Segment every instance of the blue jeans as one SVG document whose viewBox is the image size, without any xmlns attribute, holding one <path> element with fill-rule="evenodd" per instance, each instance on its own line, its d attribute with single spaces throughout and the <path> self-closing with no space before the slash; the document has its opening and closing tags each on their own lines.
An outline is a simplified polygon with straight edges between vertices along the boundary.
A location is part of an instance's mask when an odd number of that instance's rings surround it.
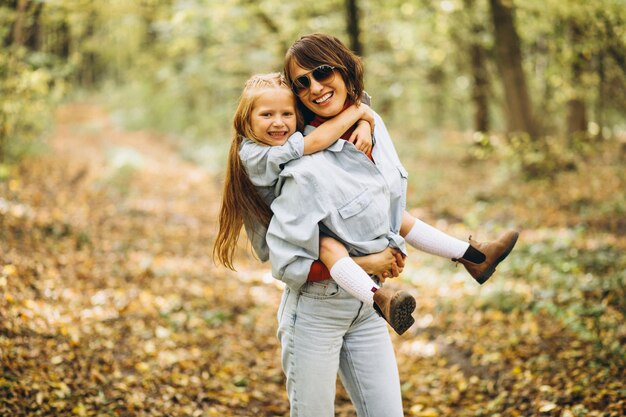
<svg viewBox="0 0 626 417">
<path fill-rule="evenodd" d="M 292 417 L 333 417 L 337 372 L 350 396 L 359 417 L 402 417 L 403 413 L 399 377 L 395 356 L 386 323 L 372 308 L 364 305 L 342 289 L 332 280 L 307 283 L 297 292 L 285 287 L 278 313 L 278 334 L 282 347 L 282 364 L 286 377 Z"/>
</svg>

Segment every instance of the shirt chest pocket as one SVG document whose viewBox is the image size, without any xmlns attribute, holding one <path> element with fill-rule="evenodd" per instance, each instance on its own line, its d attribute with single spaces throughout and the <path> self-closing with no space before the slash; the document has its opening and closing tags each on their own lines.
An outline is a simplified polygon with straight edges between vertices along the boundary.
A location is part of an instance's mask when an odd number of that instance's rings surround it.
<svg viewBox="0 0 626 417">
<path fill-rule="evenodd" d="M 408 179 L 408 173 L 403 166 L 399 165 L 398 164 L 397 168 L 400 174 L 400 185 L 397 191 L 400 201 L 400 206 L 403 211 L 406 206 L 406 194 Z"/>
<path fill-rule="evenodd" d="M 384 197 L 380 196 L 381 201 L 378 201 L 370 190 L 366 189 L 358 194 L 342 206 L 338 208 L 340 227 L 351 240 L 359 242 L 370 241 L 386 234 L 389 230 L 389 220 L 388 205 L 384 204 Z"/>
</svg>

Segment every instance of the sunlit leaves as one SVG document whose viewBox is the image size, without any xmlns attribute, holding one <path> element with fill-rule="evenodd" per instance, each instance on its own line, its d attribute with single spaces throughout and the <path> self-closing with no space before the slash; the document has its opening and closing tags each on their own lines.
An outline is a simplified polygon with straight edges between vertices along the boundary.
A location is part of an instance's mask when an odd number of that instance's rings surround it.
<svg viewBox="0 0 626 417">
<path fill-rule="evenodd" d="M 59 154 L 28 162 L 12 173 L 12 180 L 0 184 L 0 316 L 0 367 L 0 415 L 101 415 L 125 413 L 148 415 L 215 416 L 244 415 L 265 408 L 284 414 L 286 402 L 278 360 L 273 316 L 254 309 L 249 289 L 261 281 L 241 283 L 236 276 L 214 268 L 206 252 L 212 238 L 216 191 L 203 173 L 180 159 L 165 145 L 149 144 L 156 138 L 116 132 L 107 121 L 96 122 L 102 114 L 89 107 L 74 107 L 59 120 L 73 119 L 71 127 L 61 122 L 62 135 L 53 141 Z M 136 166 L 136 174 L 126 183 L 127 191 L 123 196 L 107 178 L 110 163 L 105 151 L 110 147 L 141 153 L 143 163 Z M 270 309 L 278 302 L 279 291 L 274 287 L 265 304 Z M 101 127 L 87 130 L 81 124 L 88 121 Z M 88 245 L 75 245 L 85 235 L 90 237 Z M 88 159 L 89 173 L 82 172 Z M 262 348 L 257 356 L 249 353 Z M 72 152 L 84 152 L 80 158 Z"/>
<path fill-rule="evenodd" d="M 0 292 L 0 363 L 2 367 L 0 409 L 15 415 L 86 415 L 109 414 L 222 416 L 287 415 L 288 410 L 275 327 L 275 310 L 281 290 L 256 260 L 240 257 L 237 275 L 214 268 L 206 253 L 214 232 L 217 190 L 208 175 L 182 160 L 156 136 L 118 131 L 98 107 L 71 106 L 59 114 L 59 133 L 51 143 L 58 154 L 25 162 L 9 172 L 10 179 L 0 184 Z M 407 416 L 546 415 L 579 416 L 604 410 L 612 417 L 623 404 L 623 385 L 617 378 L 623 356 L 623 289 L 621 243 L 609 235 L 585 235 L 583 228 L 556 228 L 563 211 L 586 204 L 587 190 L 569 186 L 578 180 L 563 177 L 547 192 L 534 182 L 518 188 L 519 198 L 543 205 L 537 194 L 560 198 L 561 209 L 554 212 L 493 200 L 472 214 L 483 239 L 491 232 L 480 219 L 507 222 L 493 214 L 516 208 L 515 220 L 526 225 L 522 241 L 489 284 L 481 288 L 447 260 L 432 267 L 422 254 L 410 253 L 404 285 L 418 297 L 415 327 L 405 337 L 394 337 Z M 465 181 L 483 177 L 478 165 L 459 165 L 437 180 L 438 186 L 419 193 L 439 196 L 437 209 L 459 205 L 457 174 Z M 415 161 L 436 175 L 442 156 L 424 142 Z M 599 192 L 618 193 L 622 179 L 609 175 L 610 167 L 595 173 L 615 179 L 591 185 L 598 198 L 606 198 Z M 109 178 L 110 172 L 134 160 L 134 174 L 124 179 L 125 193 Z M 338 391 L 337 415 L 355 415 L 343 388 Z M 446 160 L 459 156 L 454 138 L 446 138 Z M 468 181 L 487 197 L 493 183 Z M 585 216 L 607 216 L 589 208 Z M 439 226 L 447 230 L 454 225 L 443 220 Z"/>
</svg>

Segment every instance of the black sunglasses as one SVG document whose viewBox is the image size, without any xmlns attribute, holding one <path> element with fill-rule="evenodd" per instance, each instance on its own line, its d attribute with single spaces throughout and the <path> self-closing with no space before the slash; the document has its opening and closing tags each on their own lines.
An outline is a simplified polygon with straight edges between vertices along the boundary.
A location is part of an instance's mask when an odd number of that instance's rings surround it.
<svg viewBox="0 0 626 417">
<path fill-rule="evenodd" d="M 298 77 L 292 82 L 292 86 L 293 90 L 296 94 L 300 94 L 301 92 L 310 88 L 311 84 L 310 79 L 308 75 L 311 74 L 314 79 L 319 82 L 326 82 L 330 80 L 334 75 L 334 71 L 335 67 L 328 65 L 321 65 L 316 68 Z"/>
</svg>

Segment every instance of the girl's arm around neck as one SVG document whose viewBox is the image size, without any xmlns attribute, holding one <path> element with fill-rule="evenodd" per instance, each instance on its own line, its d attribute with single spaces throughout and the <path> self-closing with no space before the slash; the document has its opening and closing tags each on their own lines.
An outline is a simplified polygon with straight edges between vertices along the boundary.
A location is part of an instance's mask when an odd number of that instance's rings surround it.
<svg viewBox="0 0 626 417">
<path fill-rule="evenodd" d="M 373 130 L 373 119 L 369 106 L 361 103 L 359 106 L 353 105 L 350 106 L 336 116 L 323 123 L 312 132 L 305 137 L 304 144 L 304 155 L 311 154 L 327 148 L 339 138 L 353 125 L 359 120 L 363 119 L 370 122 Z"/>
</svg>

